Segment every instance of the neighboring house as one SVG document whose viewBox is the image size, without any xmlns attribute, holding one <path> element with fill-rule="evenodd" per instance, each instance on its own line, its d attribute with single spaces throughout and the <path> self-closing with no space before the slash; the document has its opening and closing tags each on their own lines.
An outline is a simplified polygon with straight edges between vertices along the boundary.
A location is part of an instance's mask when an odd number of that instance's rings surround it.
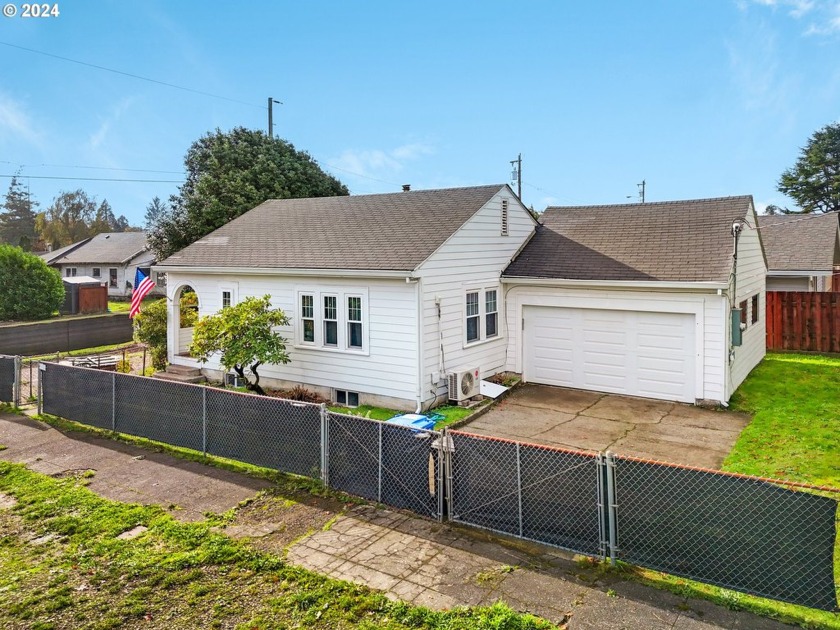
<svg viewBox="0 0 840 630">
<path fill-rule="evenodd" d="M 767 291 L 840 291 L 840 286 L 834 286 L 833 275 L 840 270 L 840 213 L 833 212 L 824 214 L 766 215 L 757 218 L 768 261 Z"/>
<path fill-rule="evenodd" d="M 109 297 L 127 297 L 131 295 L 136 269 L 140 268 L 148 275 L 154 262 L 154 255 L 148 250 L 145 232 L 120 232 L 118 233 L 103 233 L 55 251 L 40 254 L 49 265 L 60 270 L 62 277 L 89 276 L 107 283 Z M 158 286 L 151 293 L 161 295 L 165 294 L 165 276 L 152 273 L 152 278 Z"/>
<path fill-rule="evenodd" d="M 535 221 L 507 185 L 496 185 L 456 189 L 417 191 L 389 194 L 267 201 L 160 263 L 155 269 L 168 273 L 170 363 L 201 367 L 197 361 L 184 355 L 191 338 L 191 329 L 179 329 L 177 304 L 184 288 L 191 287 L 197 294 L 201 317 L 250 296 L 272 295 L 272 304 L 285 310 L 292 323 L 279 331 L 288 339 L 290 364 L 260 367 L 260 374 L 272 386 L 286 387 L 300 382 L 334 399 L 406 409 L 424 408 L 446 401 L 446 373 L 478 366 L 486 376 L 505 368 L 507 353 L 507 332 L 503 324 L 501 273 L 534 231 Z M 211 360 L 206 366 L 218 378 L 219 363 Z"/>
<path fill-rule="evenodd" d="M 282 388 L 301 383 L 339 402 L 424 410 L 447 399 L 447 374 L 478 368 L 482 379 L 503 370 L 520 372 L 529 381 L 672 400 L 724 402 L 764 354 L 763 292 L 766 267 L 750 197 L 653 204 L 548 210 L 540 227 L 506 184 L 468 188 L 406 192 L 393 194 L 268 201 L 160 263 L 155 269 L 168 273 L 170 363 L 202 368 L 217 379 L 223 375 L 217 360 L 202 365 L 187 353 L 193 329 L 180 329 L 178 302 L 185 289 L 197 292 L 201 317 L 251 296 L 272 295 L 272 304 L 289 314 L 292 324 L 279 330 L 288 340 L 290 364 L 260 368 L 267 385 Z M 743 346 L 731 346 L 730 306 L 745 304 Z M 733 222 L 740 227 L 738 266 L 733 270 Z M 730 299 L 737 281 L 737 300 Z"/>
<path fill-rule="evenodd" d="M 546 209 L 538 233 L 502 276 L 510 335 L 507 369 L 521 373 L 526 381 L 678 401 L 724 403 L 765 353 L 764 295 L 766 267 L 751 196 L 685 201 Z M 731 308 L 740 306 L 744 345 L 733 346 Z M 737 266 L 733 265 L 734 246 L 733 223 L 739 226 Z"/>
</svg>

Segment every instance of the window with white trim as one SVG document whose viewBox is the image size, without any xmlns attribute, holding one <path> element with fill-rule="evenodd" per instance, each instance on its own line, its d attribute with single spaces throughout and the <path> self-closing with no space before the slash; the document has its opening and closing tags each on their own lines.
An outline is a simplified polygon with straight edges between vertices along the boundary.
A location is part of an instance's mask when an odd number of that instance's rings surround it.
<svg viewBox="0 0 840 630">
<path fill-rule="evenodd" d="M 315 343 L 315 326 L 314 297 L 312 294 L 300 294 L 300 303 L 301 341 L 304 343 Z"/>
<path fill-rule="evenodd" d="M 323 345 L 333 347 L 338 347 L 338 319 L 337 296 L 333 295 L 325 295 L 323 298 Z"/>
<path fill-rule="evenodd" d="M 297 301 L 295 332 L 295 341 L 298 346 L 321 350 L 367 353 L 369 345 L 369 335 L 367 298 L 367 289 L 358 287 L 349 288 L 327 287 L 320 291 L 301 287 L 296 293 Z"/>
<path fill-rule="evenodd" d="M 76 277 L 77 275 L 77 268 L 73 267 L 67 267 L 66 270 L 66 277 Z"/>
<path fill-rule="evenodd" d="M 465 344 L 475 343 L 500 337 L 499 326 L 499 295 L 498 288 L 471 289 L 467 290 L 465 294 L 465 309 L 464 313 L 465 337 Z"/>
<path fill-rule="evenodd" d="M 485 338 L 492 338 L 498 336 L 498 315 L 497 294 L 497 290 L 485 290 Z"/>
<path fill-rule="evenodd" d="M 232 284 L 226 284 L 219 287 L 219 300 L 220 310 L 226 309 L 237 304 L 237 296 L 238 284 L 234 283 Z"/>
<path fill-rule="evenodd" d="M 96 278 L 100 278 L 101 276 L 101 268 L 96 267 L 92 267 L 92 277 Z"/>
<path fill-rule="evenodd" d="M 232 292 L 229 290 L 222 290 L 221 295 L 221 303 L 222 309 L 229 308 L 232 304 Z"/>
<path fill-rule="evenodd" d="M 362 298 L 359 296 L 347 296 L 347 344 L 349 348 L 359 349 L 363 348 Z"/>
<path fill-rule="evenodd" d="M 466 339 L 467 343 L 478 341 L 480 337 L 479 291 L 475 291 L 466 293 Z"/>
</svg>

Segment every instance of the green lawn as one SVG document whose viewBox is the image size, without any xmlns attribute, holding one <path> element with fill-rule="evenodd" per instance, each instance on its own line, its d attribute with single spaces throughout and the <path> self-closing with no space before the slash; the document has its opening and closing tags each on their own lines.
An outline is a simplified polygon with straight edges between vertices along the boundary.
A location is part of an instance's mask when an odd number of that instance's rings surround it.
<svg viewBox="0 0 840 630">
<path fill-rule="evenodd" d="M 724 464 L 724 470 L 741 473 L 832 486 L 840 488 L 840 359 L 821 356 L 773 353 L 768 355 L 734 394 L 731 403 L 733 409 L 754 414 L 752 422 L 744 429 Z"/>
<path fill-rule="evenodd" d="M 246 543 L 229 538 L 214 528 L 232 519 L 232 514 L 210 517 L 201 523 L 177 523 L 163 508 L 120 503 L 100 498 L 84 487 L 96 473 L 91 470 L 60 479 L 35 473 L 20 465 L 0 461 L 0 491 L 18 500 L 15 508 L 0 510 L 0 626 L 41 630 L 73 627 L 101 630 L 128 626 L 161 629 L 174 627 L 263 629 L 276 628 L 346 629 L 359 628 L 468 630 L 476 627 L 515 630 L 550 628 L 549 624 L 528 615 L 520 615 L 503 605 L 438 613 L 392 601 L 363 587 L 337 581 L 285 564 L 280 557 L 255 550 Z M 119 540 L 116 536 L 138 525 L 149 529 L 133 540 Z"/>
</svg>

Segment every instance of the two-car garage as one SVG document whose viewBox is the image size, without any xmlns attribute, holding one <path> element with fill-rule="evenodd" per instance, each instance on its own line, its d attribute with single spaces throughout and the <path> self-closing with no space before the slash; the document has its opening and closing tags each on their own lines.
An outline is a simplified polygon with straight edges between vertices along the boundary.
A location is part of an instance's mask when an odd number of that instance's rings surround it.
<svg viewBox="0 0 840 630">
<path fill-rule="evenodd" d="M 522 310 L 523 322 L 523 378 L 529 382 L 692 403 L 697 399 L 696 385 L 697 353 L 696 342 L 696 317 L 694 313 L 686 313 L 545 306 L 524 306 Z"/>
</svg>

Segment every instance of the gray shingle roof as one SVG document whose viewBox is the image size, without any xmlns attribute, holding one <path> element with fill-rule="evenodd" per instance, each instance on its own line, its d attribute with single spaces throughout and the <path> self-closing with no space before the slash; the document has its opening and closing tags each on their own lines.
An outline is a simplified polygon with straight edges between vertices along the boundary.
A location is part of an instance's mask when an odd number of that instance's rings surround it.
<svg viewBox="0 0 840 630">
<path fill-rule="evenodd" d="M 834 265 L 840 265 L 840 245 L 838 241 L 838 212 L 819 215 L 768 215 L 758 217 L 762 237 L 770 271 L 831 271 Z"/>
<path fill-rule="evenodd" d="M 90 239 L 84 239 L 84 240 L 59 248 L 49 252 L 44 252 L 37 254 L 49 264 L 52 264 L 55 260 L 80 247 Z"/>
<path fill-rule="evenodd" d="M 732 222 L 746 218 L 752 205 L 751 195 L 722 198 L 621 205 L 547 208 L 535 236 L 504 272 L 504 277 L 526 277 L 586 280 L 704 282 L 727 282 L 732 268 Z"/>
<path fill-rule="evenodd" d="M 52 260 L 50 264 L 83 264 L 90 263 L 113 264 L 125 262 L 133 258 L 146 249 L 146 235 L 142 232 L 122 232 L 120 233 L 102 233 L 92 237 L 89 241 L 58 258 Z"/>
<path fill-rule="evenodd" d="M 268 200 L 158 264 L 164 266 L 229 267 L 306 269 L 386 270 L 407 271 L 415 269 L 505 186 L 500 185 L 368 195 L 276 200 Z"/>
</svg>

